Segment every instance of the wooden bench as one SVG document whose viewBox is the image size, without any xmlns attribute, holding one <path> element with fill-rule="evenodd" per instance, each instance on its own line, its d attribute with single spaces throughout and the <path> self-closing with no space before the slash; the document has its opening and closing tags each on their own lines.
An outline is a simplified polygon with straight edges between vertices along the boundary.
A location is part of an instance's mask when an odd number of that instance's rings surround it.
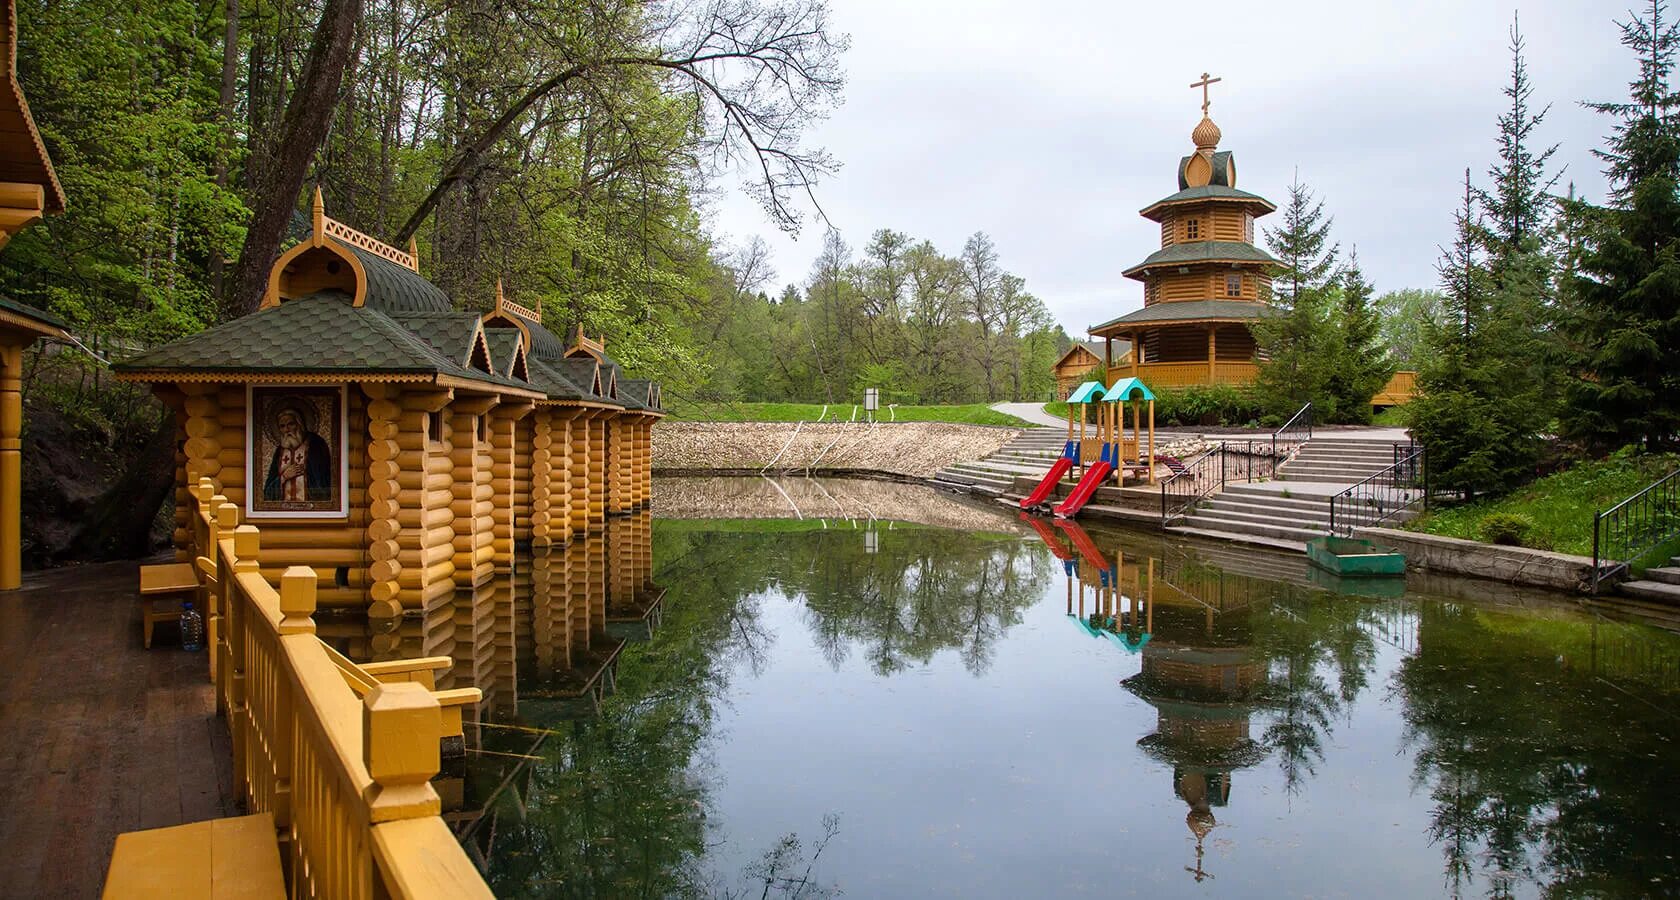
<svg viewBox="0 0 1680 900">
<path fill-rule="evenodd" d="M 196 900 L 200 898 L 237 898 L 249 900 L 286 897 L 275 826 L 271 814 L 263 814 L 212 820 L 171 827 L 124 833 L 117 837 L 102 895 L 105 900 Z"/>
<path fill-rule="evenodd" d="M 189 562 L 140 566 L 140 590 L 142 609 L 143 647 L 149 650 L 151 646 L 155 623 L 162 621 L 179 621 L 181 613 L 179 608 L 162 610 L 158 608 L 158 601 L 176 597 L 185 600 L 195 599 L 199 586 L 193 565 Z"/>
</svg>

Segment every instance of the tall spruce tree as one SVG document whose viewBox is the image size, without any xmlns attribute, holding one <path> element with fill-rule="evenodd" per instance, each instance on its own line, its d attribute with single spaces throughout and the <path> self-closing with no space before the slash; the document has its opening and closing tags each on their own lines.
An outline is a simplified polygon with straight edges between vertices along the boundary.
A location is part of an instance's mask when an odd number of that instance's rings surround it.
<svg viewBox="0 0 1680 900">
<path fill-rule="evenodd" d="M 1673 443 L 1680 428 L 1680 167 L 1680 124 L 1675 113 L 1680 100 L 1669 84 L 1680 34 L 1666 18 L 1666 3 L 1652 0 L 1645 15 L 1620 24 L 1623 44 L 1639 55 L 1639 73 L 1626 102 L 1592 103 L 1589 107 L 1618 120 L 1600 156 L 1613 188 L 1609 205 L 1596 209 L 1576 200 L 1568 217 L 1581 225 L 1581 244 L 1562 320 L 1570 373 L 1561 421 L 1566 434 L 1600 450 L 1637 442 L 1649 448 Z"/>
<path fill-rule="evenodd" d="M 1331 341 L 1334 345 L 1333 364 L 1326 374 L 1325 393 L 1333 401 L 1338 421 L 1366 424 L 1372 419 L 1371 400 L 1393 373 L 1394 365 L 1385 350 L 1380 317 L 1373 303 L 1373 289 L 1360 270 L 1356 248 L 1338 278 Z"/>
<path fill-rule="evenodd" d="M 1485 368 L 1481 336 L 1490 281 L 1484 259 L 1484 228 L 1469 173 L 1466 169 L 1463 205 L 1455 215 L 1455 240 L 1437 265 L 1446 315 L 1425 329 L 1431 348 L 1428 365 L 1418 374 L 1419 394 L 1408 407 L 1412 434 L 1428 451 L 1428 460 L 1436 485 L 1470 495 L 1496 489 L 1517 480 L 1503 471 L 1496 422 L 1489 419 L 1492 405 L 1487 390 L 1490 369 Z"/>
<path fill-rule="evenodd" d="M 1427 362 L 1418 375 L 1420 396 L 1410 406 L 1412 434 L 1426 446 L 1436 485 L 1472 494 L 1508 490 L 1531 478 L 1541 451 L 1541 434 L 1551 422 L 1558 392 L 1555 360 L 1546 323 L 1555 300 L 1554 265 L 1546 246 L 1554 209 L 1550 192 L 1558 179 L 1549 166 L 1556 147 L 1536 148 L 1533 143 L 1549 107 L 1534 109 L 1520 26 L 1515 20 L 1510 31 L 1511 79 L 1502 91 L 1510 105 L 1497 119 L 1497 160 L 1490 168 L 1491 189 L 1477 189 L 1466 169 L 1463 205 L 1455 218 L 1456 236 L 1439 267 L 1445 299 L 1443 320 L 1426 330 Z"/>
<path fill-rule="evenodd" d="M 1271 301 L 1273 316 L 1255 323 L 1252 329 L 1266 361 L 1257 375 L 1256 388 L 1274 415 L 1289 415 L 1309 401 L 1314 402 L 1321 421 L 1335 421 L 1339 412 L 1326 391 L 1327 374 L 1335 366 L 1336 348 L 1331 306 L 1332 289 L 1337 276 L 1336 265 L 1338 246 L 1331 241 L 1332 218 L 1325 214 L 1323 204 L 1297 176 L 1291 185 L 1279 228 L 1266 231 L 1267 246 L 1280 263 L 1273 273 Z"/>
</svg>

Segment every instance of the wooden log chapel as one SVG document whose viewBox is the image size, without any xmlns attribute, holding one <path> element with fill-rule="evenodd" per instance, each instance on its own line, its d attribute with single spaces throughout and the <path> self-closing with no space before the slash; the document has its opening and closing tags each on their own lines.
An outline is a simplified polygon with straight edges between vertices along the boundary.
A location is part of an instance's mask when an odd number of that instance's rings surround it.
<svg viewBox="0 0 1680 900">
<path fill-rule="evenodd" d="M 273 582 L 292 565 L 315 571 L 320 606 L 361 609 L 374 619 L 450 617 L 455 590 L 478 588 L 512 565 L 516 542 L 546 547 L 605 526 L 606 517 L 644 508 L 651 500 L 651 428 L 662 415 L 659 385 L 629 377 L 579 325 L 567 342 L 544 326 L 542 312 L 508 300 L 499 284 L 495 304 L 486 312 L 461 311 L 418 271 L 416 254 L 386 245 L 326 216 L 317 190 L 307 237 L 279 256 L 258 311 L 135 357 L 116 367 L 120 378 L 147 383 L 175 412 L 178 431 L 176 547 L 183 562 L 191 551 L 189 488 L 206 478 L 262 532 L 260 571 Z"/>
</svg>

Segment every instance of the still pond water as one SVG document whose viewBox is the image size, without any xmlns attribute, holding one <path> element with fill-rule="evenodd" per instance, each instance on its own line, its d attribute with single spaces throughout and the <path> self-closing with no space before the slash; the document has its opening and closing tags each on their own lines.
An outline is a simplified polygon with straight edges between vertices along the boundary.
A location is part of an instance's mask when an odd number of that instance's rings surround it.
<svg viewBox="0 0 1680 900">
<path fill-rule="evenodd" d="M 1568 601 L 1468 581 L 1412 581 L 1391 596 L 1361 596 L 1315 579 L 1303 559 L 1092 528 L 1066 530 L 907 486 L 893 486 L 921 523 L 892 520 L 890 503 L 843 515 L 747 519 L 618 518 L 604 535 L 528 560 L 506 584 L 510 624 L 475 654 L 490 723 L 471 734 L 457 829 L 501 896 L 1199 897 L 1659 896 L 1680 894 L 1680 640 L 1665 632 L 1584 612 Z M 623 641 L 598 683 L 614 682 L 597 709 L 585 689 Z"/>
</svg>

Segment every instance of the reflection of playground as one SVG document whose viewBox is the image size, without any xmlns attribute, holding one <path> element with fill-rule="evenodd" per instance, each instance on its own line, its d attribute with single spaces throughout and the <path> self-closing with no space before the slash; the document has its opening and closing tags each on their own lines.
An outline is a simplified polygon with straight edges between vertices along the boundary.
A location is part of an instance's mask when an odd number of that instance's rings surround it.
<svg viewBox="0 0 1680 900">
<path fill-rule="evenodd" d="M 1010 518 L 990 508 L 966 502 L 928 486 L 862 479 L 737 477 L 663 477 L 653 499 L 653 513 L 660 518 L 691 519 L 806 519 L 890 520 L 958 530 L 1025 533 Z"/>
<path fill-rule="evenodd" d="M 1214 810 L 1229 803 L 1234 772 L 1264 760 L 1267 750 L 1251 737 L 1251 718 L 1267 686 L 1266 660 L 1256 651 L 1251 616 L 1258 602 L 1271 597 L 1265 583 L 1227 573 L 1188 558 L 1164 559 L 1116 550 L 1110 559 L 1077 523 L 1058 521 L 1061 534 L 1040 520 L 1027 517 L 1062 565 L 1067 577 L 1067 614 L 1086 634 L 1107 639 L 1131 653 L 1141 653 L 1141 672 L 1122 681 L 1125 688 L 1157 709 L 1157 729 L 1137 742 L 1147 755 L 1173 768 L 1173 790 L 1187 804 L 1186 824 L 1195 838 L 1195 867 L 1185 867 L 1197 881 L 1212 876 L 1203 869 L 1204 839 L 1218 823 Z"/>
</svg>

